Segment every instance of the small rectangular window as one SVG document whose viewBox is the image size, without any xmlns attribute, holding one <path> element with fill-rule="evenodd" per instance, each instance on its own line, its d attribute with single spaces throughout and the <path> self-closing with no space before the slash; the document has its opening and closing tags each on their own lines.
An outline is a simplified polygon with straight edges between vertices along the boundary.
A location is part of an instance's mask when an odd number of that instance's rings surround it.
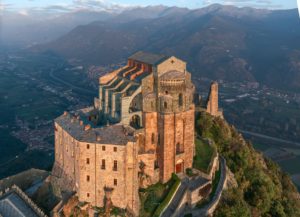
<svg viewBox="0 0 300 217">
<path fill-rule="evenodd" d="M 88 145 L 87 143 L 87 149 L 91 148 L 90 147 L 89 143 Z"/>
<path fill-rule="evenodd" d="M 87 165 L 88 164 L 90 164 L 90 159 L 88 157 L 86 160 Z"/>
<path fill-rule="evenodd" d="M 105 151 L 106 149 L 106 147 L 104 146 L 102 146 L 102 151 Z"/>
<path fill-rule="evenodd" d="M 105 170 L 105 160 L 103 158 L 102 161 L 101 169 Z"/>
<path fill-rule="evenodd" d="M 89 195 L 91 194 L 87 193 L 87 197 L 91 196 Z"/>
<path fill-rule="evenodd" d="M 155 134 L 153 133 L 152 132 L 151 139 L 152 144 L 156 143 L 155 142 Z"/>
<path fill-rule="evenodd" d="M 113 171 L 117 171 L 117 161 L 115 159 L 114 162 Z"/>
<path fill-rule="evenodd" d="M 114 152 L 117 152 L 117 147 L 115 147 L 113 148 Z"/>
<path fill-rule="evenodd" d="M 117 186 L 117 179 L 114 179 L 114 186 Z"/>
<path fill-rule="evenodd" d="M 88 174 L 87 176 L 87 182 L 91 181 L 90 180 L 90 176 Z"/>
</svg>

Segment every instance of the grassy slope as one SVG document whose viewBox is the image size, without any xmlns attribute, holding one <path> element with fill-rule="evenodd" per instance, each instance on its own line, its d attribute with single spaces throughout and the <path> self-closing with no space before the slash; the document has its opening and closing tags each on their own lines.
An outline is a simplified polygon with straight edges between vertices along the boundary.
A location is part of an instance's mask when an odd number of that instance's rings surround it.
<svg viewBox="0 0 300 217">
<path fill-rule="evenodd" d="M 219 118 L 214 118 L 202 112 L 197 118 L 196 125 L 197 132 L 200 136 L 210 138 L 215 141 L 220 154 L 225 157 L 227 161 L 227 165 L 234 174 L 239 186 L 237 189 L 230 188 L 223 193 L 223 198 L 216 211 L 215 216 L 285 216 L 292 217 L 300 216 L 300 202 L 299 195 L 296 188 L 288 175 L 283 172 L 273 161 L 264 158 L 262 154 L 256 151 L 250 143 L 246 142 L 240 134 L 233 127 L 229 126 L 227 122 Z"/>
<path fill-rule="evenodd" d="M 196 156 L 194 157 L 193 166 L 195 168 L 200 170 L 204 172 L 207 172 L 209 168 L 210 163 L 212 159 L 212 157 L 214 153 L 214 148 L 212 147 L 204 141 L 199 139 L 197 139 L 195 140 L 196 152 Z"/>
</svg>

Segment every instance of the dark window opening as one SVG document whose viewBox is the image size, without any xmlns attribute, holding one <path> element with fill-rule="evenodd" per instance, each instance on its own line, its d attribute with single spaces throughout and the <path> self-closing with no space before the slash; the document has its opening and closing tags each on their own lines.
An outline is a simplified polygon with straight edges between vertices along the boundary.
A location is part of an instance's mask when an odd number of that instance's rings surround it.
<svg viewBox="0 0 300 217">
<path fill-rule="evenodd" d="M 151 139 L 152 144 L 156 143 L 155 142 L 155 134 L 153 133 L 152 132 Z"/>
<path fill-rule="evenodd" d="M 180 154 L 184 152 L 183 145 L 181 143 L 177 143 L 176 146 L 176 154 Z"/>
<path fill-rule="evenodd" d="M 87 197 L 91 196 L 89 195 L 91 194 L 87 193 Z"/>
<path fill-rule="evenodd" d="M 158 169 L 159 167 L 158 161 L 156 160 L 155 159 L 154 165 L 154 169 Z"/>
<path fill-rule="evenodd" d="M 117 152 L 117 147 L 115 147 L 113 148 L 114 152 Z"/>
<path fill-rule="evenodd" d="M 91 148 L 90 147 L 89 143 L 88 145 L 87 143 L 87 149 Z"/>
<path fill-rule="evenodd" d="M 117 171 L 117 166 L 118 168 L 117 162 L 115 159 L 114 162 L 113 171 Z"/>
<path fill-rule="evenodd" d="M 183 97 L 181 92 L 179 95 L 179 100 L 178 98 L 179 102 L 179 106 L 182 106 L 183 104 Z"/>
<path fill-rule="evenodd" d="M 167 102 L 164 102 L 164 108 L 167 109 Z"/>
<path fill-rule="evenodd" d="M 102 161 L 101 169 L 105 170 L 105 160 L 103 158 Z"/>
<path fill-rule="evenodd" d="M 117 179 L 114 179 L 114 186 L 117 186 Z"/>
<path fill-rule="evenodd" d="M 102 151 L 105 151 L 106 149 L 106 147 L 104 146 L 102 146 Z"/>
<path fill-rule="evenodd" d="M 90 164 L 90 159 L 88 157 L 86 160 L 87 165 L 88 164 Z"/>
<path fill-rule="evenodd" d="M 90 180 L 90 176 L 88 174 L 87 176 L 87 182 L 91 181 Z"/>
</svg>

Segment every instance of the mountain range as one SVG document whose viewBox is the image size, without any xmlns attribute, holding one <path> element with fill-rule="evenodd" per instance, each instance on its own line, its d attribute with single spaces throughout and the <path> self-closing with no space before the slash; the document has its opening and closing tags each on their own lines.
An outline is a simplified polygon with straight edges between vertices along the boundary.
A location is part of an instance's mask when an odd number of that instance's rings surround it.
<svg viewBox="0 0 300 217">
<path fill-rule="evenodd" d="M 125 58 L 136 51 L 141 50 L 178 56 L 188 62 L 189 69 L 195 77 L 208 77 L 214 79 L 222 79 L 232 81 L 255 81 L 276 88 L 300 91 L 300 85 L 300 28 L 300 24 L 297 10 L 267 10 L 229 6 L 215 4 L 207 7 L 193 10 L 183 8 L 159 6 L 140 7 L 126 10 L 121 13 L 112 15 L 85 25 L 79 25 L 66 34 L 51 42 L 33 47 L 34 51 L 51 51 L 62 56 L 68 60 L 75 59 L 85 65 L 104 65 L 121 62 Z"/>
</svg>

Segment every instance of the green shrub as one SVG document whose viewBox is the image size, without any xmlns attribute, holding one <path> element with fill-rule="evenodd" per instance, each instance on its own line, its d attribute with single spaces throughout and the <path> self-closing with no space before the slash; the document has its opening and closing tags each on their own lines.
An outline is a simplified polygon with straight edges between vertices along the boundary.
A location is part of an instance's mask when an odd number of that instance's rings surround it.
<svg viewBox="0 0 300 217">
<path fill-rule="evenodd" d="M 196 131 L 199 136 L 212 139 L 215 143 L 219 154 L 225 158 L 228 167 L 233 173 L 238 185 L 238 189 L 230 188 L 223 193 L 222 199 L 217 208 L 214 216 L 266 216 L 295 217 L 300 216 L 300 199 L 297 197 L 298 193 L 297 189 L 287 174 L 283 173 L 278 165 L 269 159 L 265 159 L 260 153 L 256 151 L 251 144 L 243 139 L 234 127 L 228 125 L 226 121 L 219 118 L 215 118 L 203 112 L 198 115 L 196 122 Z"/>
</svg>

